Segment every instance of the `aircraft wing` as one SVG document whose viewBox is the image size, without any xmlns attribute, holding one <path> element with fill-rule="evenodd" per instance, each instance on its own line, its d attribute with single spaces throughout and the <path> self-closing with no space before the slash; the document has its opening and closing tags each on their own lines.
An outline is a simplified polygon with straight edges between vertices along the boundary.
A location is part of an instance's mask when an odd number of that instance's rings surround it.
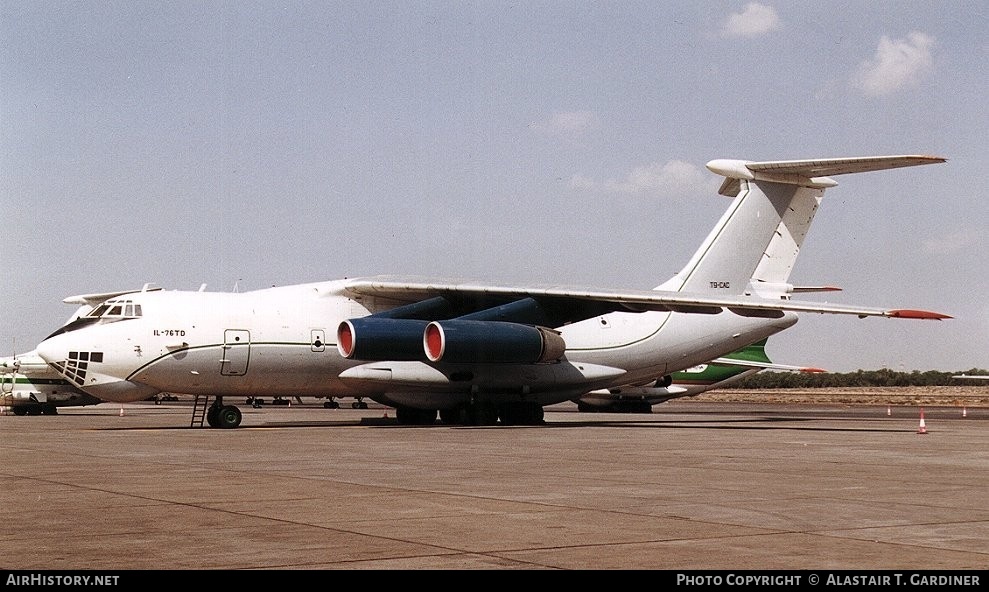
<svg viewBox="0 0 989 592">
<path fill-rule="evenodd" d="M 448 282 L 431 282 L 393 276 L 383 276 L 368 278 L 356 278 L 347 282 L 344 291 L 356 296 L 371 296 L 406 303 L 412 303 L 438 296 L 481 301 L 502 300 L 506 302 L 527 297 L 555 301 L 604 303 L 613 309 L 640 312 L 648 310 L 703 314 L 717 314 L 727 310 L 743 316 L 774 316 L 782 311 L 806 312 L 854 315 L 860 317 L 876 316 L 895 318 L 930 319 L 938 320 L 952 318 L 944 313 L 913 309 L 888 309 L 847 306 L 743 296 L 716 298 L 679 292 L 652 290 L 619 290 L 574 288 L 558 286 L 541 286 L 519 287 L 490 285 L 458 281 Z"/>
<path fill-rule="evenodd" d="M 18 374 L 27 375 L 50 374 L 52 371 L 49 365 L 39 356 L 33 351 L 22 354 L 4 358 L 0 358 L 0 375 Z"/>
<path fill-rule="evenodd" d="M 989 375 L 961 375 L 955 375 L 951 378 L 960 379 L 968 379 L 985 380 L 989 380 Z"/>
<path fill-rule="evenodd" d="M 827 371 L 820 368 L 781 364 L 740 359 L 730 358 L 718 358 L 707 363 L 719 365 L 769 370 L 774 370 L 810 373 L 822 373 Z"/>
</svg>

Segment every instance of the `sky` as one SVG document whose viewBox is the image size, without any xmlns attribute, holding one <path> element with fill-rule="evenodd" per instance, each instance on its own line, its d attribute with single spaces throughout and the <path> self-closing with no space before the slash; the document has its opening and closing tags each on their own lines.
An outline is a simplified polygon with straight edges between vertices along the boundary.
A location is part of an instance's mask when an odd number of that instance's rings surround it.
<svg viewBox="0 0 989 592">
<path fill-rule="evenodd" d="M 955 317 L 944 322 L 804 314 L 796 325 L 771 339 L 766 350 L 775 362 L 815 366 L 838 372 L 887 368 L 903 371 L 989 369 L 989 259 L 986 239 L 989 119 L 989 5 L 984 1 L 531 1 L 173 2 L 0 2 L 0 355 L 29 351 L 76 310 L 62 298 L 79 294 L 139 288 L 148 282 L 170 289 L 230 291 L 378 274 L 459 277 L 496 283 L 545 283 L 633 289 L 652 289 L 682 268 L 731 202 L 716 193 L 722 179 L 704 168 L 711 159 L 774 160 L 927 153 L 948 158 L 945 164 L 841 176 L 827 192 L 790 278 L 795 285 L 840 285 L 842 292 L 798 297 L 847 305 L 935 310 Z"/>
</svg>

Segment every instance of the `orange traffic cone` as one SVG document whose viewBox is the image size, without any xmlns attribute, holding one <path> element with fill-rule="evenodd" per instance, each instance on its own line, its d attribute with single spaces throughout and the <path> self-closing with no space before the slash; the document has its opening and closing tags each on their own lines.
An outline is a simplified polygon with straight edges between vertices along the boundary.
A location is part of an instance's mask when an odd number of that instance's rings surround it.
<svg viewBox="0 0 989 592">
<path fill-rule="evenodd" d="M 919 427 L 917 433 L 920 434 L 926 434 L 927 432 L 924 417 L 924 412 L 922 407 L 920 410 L 920 414 Z"/>
</svg>

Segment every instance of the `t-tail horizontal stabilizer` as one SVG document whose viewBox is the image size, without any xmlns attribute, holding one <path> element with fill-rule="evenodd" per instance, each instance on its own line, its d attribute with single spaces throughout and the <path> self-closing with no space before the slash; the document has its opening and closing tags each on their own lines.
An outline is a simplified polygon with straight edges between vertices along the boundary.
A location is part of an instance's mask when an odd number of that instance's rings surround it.
<svg viewBox="0 0 989 592">
<path fill-rule="evenodd" d="M 708 162 L 706 166 L 711 171 L 727 178 L 719 190 L 720 194 L 734 197 L 739 193 L 741 180 L 767 181 L 771 182 L 822 188 L 832 187 L 838 184 L 827 176 L 875 171 L 947 162 L 943 157 L 920 155 L 899 155 L 893 156 L 858 157 L 827 159 L 774 161 L 749 161 L 729 159 L 719 159 Z"/>
</svg>

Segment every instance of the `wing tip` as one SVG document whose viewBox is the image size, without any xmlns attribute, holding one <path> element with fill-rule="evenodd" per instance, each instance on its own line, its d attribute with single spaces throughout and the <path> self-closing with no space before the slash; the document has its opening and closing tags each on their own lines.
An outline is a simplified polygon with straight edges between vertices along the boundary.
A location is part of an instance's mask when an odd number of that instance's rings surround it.
<svg viewBox="0 0 989 592">
<path fill-rule="evenodd" d="M 889 311 L 889 316 L 895 318 L 921 319 L 928 320 L 940 320 L 954 318 L 951 316 L 946 314 L 930 311 L 911 309 L 897 309 Z"/>
</svg>

